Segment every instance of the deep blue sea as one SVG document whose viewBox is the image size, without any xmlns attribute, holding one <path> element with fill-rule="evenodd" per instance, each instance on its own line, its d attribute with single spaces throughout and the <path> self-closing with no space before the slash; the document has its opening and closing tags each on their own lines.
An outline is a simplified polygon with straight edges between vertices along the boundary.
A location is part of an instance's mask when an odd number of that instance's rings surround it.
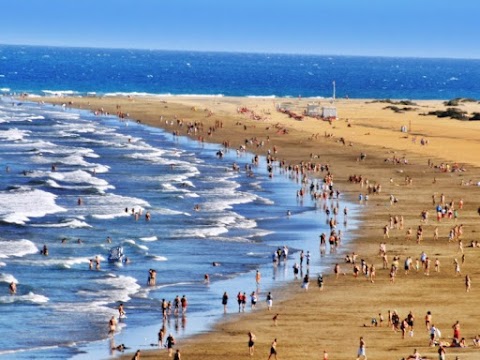
<svg viewBox="0 0 480 360">
<path fill-rule="evenodd" d="M 229 150 L 221 160 L 215 155 L 220 146 L 200 143 L 140 124 L 107 116 L 95 116 L 89 112 L 16 100 L 8 94 L 28 93 L 33 95 L 72 94 L 152 94 L 328 97 L 332 95 L 332 81 L 336 82 L 337 96 L 372 98 L 444 99 L 458 97 L 479 98 L 479 60 L 412 59 L 243 54 L 0 46 L 0 129 L 0 334 L 0 357 L 16 359 L 104 359 L 114 356 L 110 350 L 112 344 L 124 343 L 133 349 L 147 349 L 157 342 L 157 332 L 163 324 L 160 306 L 162 298 L 172 302 L 176 295 L 186 295 L 190 304 L 186 316 L 171 316 L 165 324 L 167 330 L 180 338 L 208 330 L 222 315 L 221 296 L 226 290 L 230 295 L 229 313 L 237 312 L 235 297 L 239 290 L 248 294 L 256 290 L 255 271 L 259 268 L 262 274 L 259 302 L 264 307 L 265 291 L 294 278 L 292 268 L 300 250 L 311 251 L 311 276 L 326 270 L 333 257 L 319 252 L 319 233 L 328 232 L 324 207 L 350 207 L 348 226 L 338 219 L 346 243 L 355 227 L 356 205 L 345 203 L 343 198 L 327 201 L 313 201 L 308 195 L 301 202 L 295 195 L 302 185 L 297 179 L 275 167 L 273 179 L 268 176 L 264 158 L 248 177 L 244 166 L 252 163 L 252 154 Z M 121 244 L 130 262 L 126 264 L 109 264 L 107 260 L 109 248 Z M 120 322 L 113 338 L 108 336 L 108 319 L 118 314 L 117 307 L 122 301 L 128 317 Z M 284 246 L 290 249 L 288 261 L 273 267 L 271 257 L 276 248 Z M 149 268 L 157 271 L 157 286 L 146 286 Z M 89 269 L 89 260 L 98 256 L 101 260 L 100 270 Z M 12 296 L 7 290 L 11 282 L 17 283 L 18 293 Z M 45 244 L 49 250 L 49 256 L 39 254 Z M 240 165 L 240 172 L 231 170 L 234 162 Z M 203 282 L 206 273 L 210 275 L 210 285 Z M 131 211 L 142 213 L 136 221 Z M 144 220 L 146 212 L 151 213 L 151 221 Z"/>
<path fill-rule="evenodd" d="M 275 96 L 332 97 L 332 81 L 336 82 L 336 97 L 360 98 L 425 99 L 480 98 L 480 60 L 404 58 L 302 55 L 256 54 L 236 53 L 163 51 L 15 46 L 0 46 L 0 88 L 5 92 L 23 92 L 39 94 L 48 94 L 65 92 L 106 94 L 113 93 L 139 93 L 188 95 L 192 94 L 238 96 Z"/>
</svg>

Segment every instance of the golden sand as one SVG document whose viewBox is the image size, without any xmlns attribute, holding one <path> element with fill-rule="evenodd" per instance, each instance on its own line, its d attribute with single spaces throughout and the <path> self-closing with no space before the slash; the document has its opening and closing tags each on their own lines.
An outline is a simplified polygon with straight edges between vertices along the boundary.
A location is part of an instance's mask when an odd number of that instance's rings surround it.
<svg viewBox="0 0 480 360">
<path fill-rule="evenodd" d="M 354 253 L 376 268 L 376 278 L 374 283 L 361 276 L 353 278 L 352 265 L 344 263 L 343 254 L 332 260 L 340 264 L 342 274 L 337 280 L 332 272 L 325 276 L 325 287 L 322 292 L 313 282 L 306 293 L 295 280 L 274 292 L 275 306 L 270 313 L 262 300 L 257 310 L 228 316 L 209 332 L 178 341 L 176 347 L 181 349 L 182 359 L 223 359 L 268 358 L 270 345 L 275 337 L 278 341 L 278 359 L 323 359 L 323 350 L 327 351 L 330 359 L 355 359 L 360 336 L 365 338 L 368 358 L 385 360 L 406 358 L 415 348 L 430 359 L 438 359 L 437 347 L 429 347 L 429 335 L 424 322 L 426 311 L 432 311 L 434 324 L 442 331 L 442 341 L 451 342 L 453 333 L 452 326 L 458 319 L 461 326 L 461 336 L 466 338 L 467 348 L 446 348 L 447 359 L 480 360 L 480 348 L 473 346 L 472 338 L 480 332 L 480 264 L 476 261 L 480 254 L 480 248 L 467 247 L 471 242 L 480 240 L 480 217 L 476 210 L 480 205 L 480 187 L 475 185 L 480 179 L 480 122 L 467 122 L 421 115 L 436 109 L 446 109 L 441 101 L 416 101 L 411 111 L 397 113 L 385 108 L 388 104 L 366 100 L 340 100 L 336 102 L 339 118 L 331 123 L 307 117 L 300 121 L 276 110 L 276 105 L 284 101 L 292 102 L 292 110 L 300 114 L 307 104 L 317 99 L 302 99 L 167 97 L 163 98 L 81 98 L 41 99 L 48 102 L 112 113 L 122 112 L 129 118 L 185 135 L 185 128 L 176 127 L 176 120 L 203 123 L 203 133 L 196 136 L 207 142 L 228 142 L 233 149 L 243 144 L 245 140 L 253 137 L 270 142 L 261 151 L 261 155 L 274 146 L 278 149 L 277 157 L 293 164 L 312 161 L 330 164 L 337 188 L 355 202 L 359 193 L 367 194 L 367 187 L 348 182 L 349 175 L 360 175 L 371 184 L 381 184 L 381 194 L 372 194 L 363 208 L 362 220 L 353 242 L 338 253 Z M 402 321 L 411 310 L 415 316 L 414 335 L 404 337 L 387 326 L 387 310 L 397 310 Z M 436 222 L 432 194 L 439 203 L 441 194 L 458 209 L 460 200 L 464 201 L 463 209 L 458 210 L 458 220 L 444 218 Z M 407 275 L 402 271 L 405 257 L 419 258 L 422 250 L 432 259 L 430 274 L 426 276 L 422 268 Z M 382 269 L 382 257 L 378 255 L 379 244 L 385 240 L 389 262 L 398 255 L 400 266 L 394 283 L 390 282 L 389 269 Z M 384 239 L 383 228 L 389 224 L 390 216 L 404 216 L 404 229 L 390 229 L 389 238 Z M 458 239 L 448 242 L 449 230 L 463 223 L 464 264 Z M 142 351 L 141 358 L 168 359 L 167 351 Z M 249 330 L 256 334 L 255 354 L 250 357 L 247 346 Z M 479 103 L 465 103 L 460 107 L 470 113 L 480 111 Z M 370 326 L 372 317 L 379 319 L 379 312 L 386 318 L 382 326 Z M 437 166 L 441 164 L 462 168 L 466 171 L 441 171 Z M 415 242 L 416 228 L 422 224 L 424 231 L 423 241 Z M 430 215 L 427 223 L 421 223 L 420 213 L 427 209 Z M 465 286 L 465 274 L 471 277 L 472 287 L 468 293 Z M 454 274 L 454 258 L 460 262 L 461 274 Z M 413 228 L 413 240 L 407 240 L 405 235 L 408 228 Z M 440 272 L 434 271 L 434 260 L 440 260 Z M 408 164 L 392 164 L 394 159 L 408 160 Z M 439 240 L 433 241 L 434 227 L 438 227 Z M 272 316 L 279 313 L 277 326 L 273 325 Z M 398 203 L 390 204 L 390 194 L 398 199 Z M 399 131 L 402 126 L 410 128 L 408 133 Z M 320 105 L 331 106 L 328 101 L 322 100 Z M 360 153 L 366 154 L 365 160 L 359 161 Z M 166 125 L 165 120 L 174 121 L 175 125 Z M 208 127 L 216 128 L 209 136 Z M 253 152 L 260 150 L 252 147 L 246 149 Z M 241 114 L 239 108 L 247 109 Z"/>
</svg>

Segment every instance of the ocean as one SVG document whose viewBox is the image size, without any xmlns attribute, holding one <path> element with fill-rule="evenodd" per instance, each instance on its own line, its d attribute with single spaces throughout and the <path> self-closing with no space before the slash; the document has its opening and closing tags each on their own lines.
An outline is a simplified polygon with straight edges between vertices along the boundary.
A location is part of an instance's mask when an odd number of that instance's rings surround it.
<svg viewBox="0 0 480 360">
<path fill-rule="evenodd" d="M 190 95 L 194 94 L 223 96 L 332 97 L 332 84 L 335 80 L 337 97 L 389 99 L 451 99 L 459 97 L 476 99 L 480 97 L 480 60 L 411 58 L 299 55 L 164 51 L 17 46 L 0 46 L 0 92 L 23 92 L 42 95 L 95 93 L 100 95 L 121 93 Z"/>
<path fill-rule="evenodd" d="M 199 143 L 161 130 L 111 116 L 95 116 L 89 112 L 16 100 L 8 94 L 56 95 L 164 94 L 227 96 L 331 96 L 332 81 L 336 82 L 337 96 L 385 98 L 444 99 L 459 97 L 478 97 L 479 62 L 474 60 L 412 59 L 243 54 L 0 46 L 0 87 L 4 95 L 0 100 L 0 277 L 0 333 L 9 335 L 0 338 L 0 357 L 16 359 L 105 359 L 116 355 L 110 352 L 112 342 L 146 350 L 157 342 L 157 332 L 163 324 L 160 306 L 163 298 L 171 302 L 178 295 L 187 295 L 189 305 L 186 316 L 171 316 L 165 324 L 167 330 L 180 338 L 207 330 L 224 316 L 220 298 L 225 290 L 230 296 L 229 313 L 237 312 L 236 293 L 256 291 L 255 270 L 262 272 L 259 300 L 263 305 L 266 291 L 294 279 L 292 267 L 302 249 L 311 253 L 310 275 L 329 271 L 331 256 L 319 252 L 319 234 L 329 231 L 324 206 L 349 207 L 351 216 L 347 225 L 340 219 L 344 242 L 348 242 L 355 227 L 356 205 L 348 203 L 342 198 L 324 202 L 294 196 L 301 185 L 298 179 L 276 167 L 272 179 L 268 175 L 265 158 L 249 177 L 244 167 L 251 164 L 253 154 L 227 150 L 221 159 L 216 154 L 220 145 Z M 108 337 L 108 320 L 118 314 L 117 306 L 123 302 L 128 317 L 121 321 L 113 338 Z M 130 262 L 111 264 L 106 260 L 111 246 L 122 246 Z M 290 249 L 288 261 L 272 267 L 272 253 L 284 245 Z M 157 271 L 157 285 L 146 286 L 149 268 Z M 89 259 L 101 258 L 99 270 L 89 268 Z M 17 295 L 8 295 L 8 284 L 17 283 Z M 45 244 L 49 249 L 48 257 L 39 253 Z M 204 274 L 210 274 L 210 284 L 204 284 Z M 232 163 L 238 163 L 240 171 L 232 170 Z M 152 216 L 149 222 L 144 218 L 147 212 Z M 131 211 L 141 213 L 136 220 Z M 193 210 L 198 203 L 201 211 Z"/>
</svg>

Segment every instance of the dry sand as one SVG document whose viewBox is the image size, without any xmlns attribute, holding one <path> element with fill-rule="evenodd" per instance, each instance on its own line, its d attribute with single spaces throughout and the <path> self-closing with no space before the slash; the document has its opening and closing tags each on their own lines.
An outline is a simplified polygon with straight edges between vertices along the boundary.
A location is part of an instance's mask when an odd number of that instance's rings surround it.
<svg viewBox="0 0 480 360">
<path fill-rule="evenodd" d="M 446 109 L 441 101 L 416 101 L 411 111 L 397 113 L 385 108 L 388 104 L 363 100 L 340 100 L 336 102 L 340 118 L 332 123 L 311 118 L 298 121 L 276 111 L 275 107 L 282 99 L 256 98 L 190 97 L 124 98 L 83 98 L 41 99 L 50 102 L 84 109 L 101 110 L 111 113 L 124 112 L 129 118 L 185 135 L 187 128 L 167 125 L 164 120 L 179 120 L 203 123 L 203 141 L 220 143 L 227 140 L 233 149 L 253 137 L 270 142 L 260 151 L 261 156 L 274 146 L 278 149 L 277 157 L 293 164 L 311 161 L 330 164 L 337 188 L 353 201 L 367 192 L 366 186 L 350 183 L 347 178 L 355 173 L 369 180 L 369 184 L 382 184 L 381 194 L 372 194 L 363 207 L 362 221 L 353 242 L 341 252 L 355 253 L 377 268 L 377 277 L 374 284 L 363 277 L 353 278 L 351 265 L 345 263 L 342 255 L 334 260 L 340 264 L 343 275 L 336 280 L 332 272 L 325 277 L 325 288 L 321 292 L 313 281 L 308 292 L 300 289 L 300 283 L 294 281 L 274 293 L 275 303 L 272 311 L 268 312 L 263 301 L 257 311 L 229 315 L 210 332 L 179 341 L 176 346 L 181 349 L 182 359 L 250 359 L 247 344 L 249 330 L 257 336 L 254 358 L 267 359 L 271 342 L 278 338 L 278 359 L 322 359 L 324 349 L 329 352 L 329 359 L 355 359 L 360 335 L 365 337 L 368 359 L 400 359 L 413 353 L 414 348 L 430 359 L 438 359 L 437 348 L 428 346 L 429 338 L 424 322 L 426 311 L 432 311 L 434 324 L 442 331 L 442 340 L 450 342 L 453 334 L 452 325 L 458 320 L 461 325 L 461 335 L 467 339 L 468 348 L 446 348 L 447 359 L 480 360 L 480 348 L 472 347 L 472 338 L 480 332 L 480 297 L 480 264 L 476 262 L 480 249 L 468 247 L 471 241 L 479 241 L 480 217 L 476 210 L 480 205 L 480 187 L 475 185 L 480 179 L 480 122 L 465 122 L 420 115 L 435 109 Z M 402 339 L 401 334 L 386 326 L 388 310 L 396 310 L 402 320 L 411 310 L 416 318 L 414 336 Z M 457 220 L 445 219 L 437 223 L 431 197 L 435 194 L 438 203 L 443 193 L 447 203 L 454 200 L 456 209 L 461 198 L 465 202 Z M 382 269 L 382 258 L 378 255 L 379 243 L 386 241 L 388 257 L 400 256 L 400 268 L 394 284 L 389 281 L 389 270 Z M 404 275 L 403 262 L 406 257 L 418 258 L 423 250 L 432 260 L 430 275 L 425 276 L 422 269 Z M 455 275 L 453 261 L 462 257 L 457 240 L 448 242 L 450 228 L 463 223 L 462 242 L 464 246 L 465 263 L 461 264 L 461 275 Z M 391 229 L 389 238 L 384 240 L 383 227 L 389 223 L 390 215 L 404 216 L 404 230 Z M 428 209 L 430 217 L 424 227 L 424 239 L 419 245 L 415 240 L 415 230 L 421 223 L 420 212 Z M 446 164 L 464 166 L 465 172 L 443 172 L 427 165 L 429 161 L 435 165 Z M 168 359 L 166 350 L 142 351 L 142 358 Z M 288 99 L 299 114 L 312 99 Z M 386 319 L 382 327 L 371 327 L 369 322 L 381 312 Z M 460 107 L 470 112 L 480 112 L 479 103 L 466 103 Z M 465 292 L 465 274 L 472 278 L 472 290 Z M 408 164 L 391 164 L 392 157 L 408 159 Z M 441 264 L 441 272 L 434 272 L 433 263 L 437 257 Z M 413 240 L 405 240 L 405 233 L 408 228 L 413 228 Z M 432 240 L 435 226 L 439 228 L 439 241 Z M 279 313 L 278 326 L 273 326 L 272 315 Z M 409 134 L 400 132 L 402 124 L 410 128 Z M 398 199 L 398 203 L 390 205 L 390 193 Z M 236 113 L 241 106 L 250 110 L 244 113 Z M 216 124 L 217 128 L 208 136 L 208 129 Z M 365 161 L 358 161 L 361 152 L 366 154 Z M 428 145 L 420 145 L 421 138 L 428 140 Z M 258 152 L 258 148 L 248 147 L 249 152 Z M 252 120 L 252 111 L 260 119 Z M 330 105 L 325 99 L 321 105 Z"/>
</svg>

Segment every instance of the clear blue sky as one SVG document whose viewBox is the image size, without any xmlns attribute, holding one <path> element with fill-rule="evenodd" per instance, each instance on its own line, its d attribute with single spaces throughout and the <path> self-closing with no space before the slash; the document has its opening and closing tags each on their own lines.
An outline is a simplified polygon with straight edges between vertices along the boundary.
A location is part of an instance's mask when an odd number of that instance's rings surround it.
<svg viewBox="0 0 480 360">
<path fill-rule="evenodd" d="M 158 49 L 324 54 L 329 55 L 359 55 L 480 58 L 480 28 L 478 24 L 480 0 L 290 0 L 29 0 L 0 0 L 0 44 L 18 44 Z"/>
</svg>

